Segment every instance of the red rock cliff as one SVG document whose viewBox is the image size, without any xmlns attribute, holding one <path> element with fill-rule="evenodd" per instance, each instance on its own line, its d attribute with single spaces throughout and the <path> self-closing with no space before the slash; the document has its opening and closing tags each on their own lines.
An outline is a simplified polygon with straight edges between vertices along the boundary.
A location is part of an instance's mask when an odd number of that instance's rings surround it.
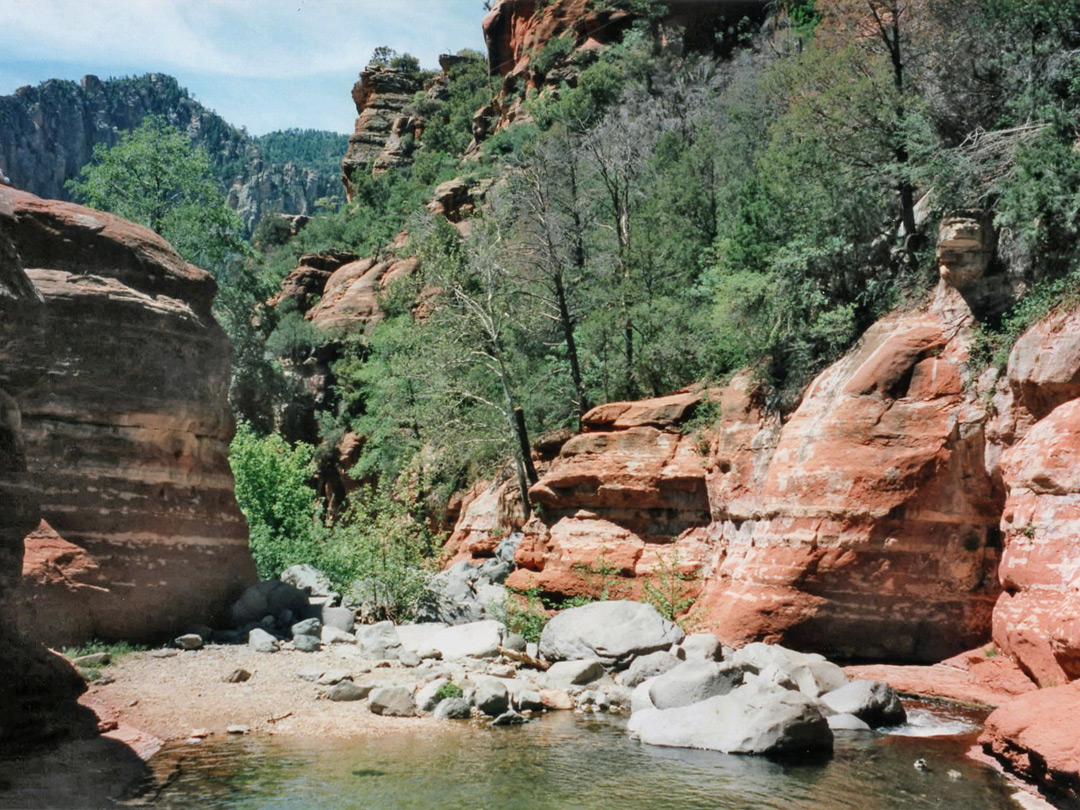
<svg viewBox="0 0 1080 810">
<path fill-rule="evenodd" d="M 30 493 L 40 504 L 40 514 L 64 541 L 44 532 L 31 539 L 18 607 L 20 625 L 52 644 L 90 638 L 138 638 L 173 632 L 185 624 L 208 621 L 254 578 L 244 520 L 235 503 L 226 453 L 233 429 L 226 402 L 231 348 L 210 312 L 216 285 L 207 273 L 184 263 L 164 241 L 147 229 L 97 211 L 0 187 L 0 221 L 42 301 L 47 327 L 17 332 L 6 346 L 4 386 L 19 409 Z M 64 562 L 78 558 L 80 565 L 67 567 Z"/>
</svg>

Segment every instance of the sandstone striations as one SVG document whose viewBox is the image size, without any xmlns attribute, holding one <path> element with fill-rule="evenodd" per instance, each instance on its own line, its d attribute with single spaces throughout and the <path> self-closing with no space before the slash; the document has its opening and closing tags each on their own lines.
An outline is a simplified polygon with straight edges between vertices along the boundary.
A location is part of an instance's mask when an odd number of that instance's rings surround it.
<svg viewBox="0 0 1080 810">
<path fill-rule="evenodd" d="M 382 170 L 409 160 L 412 154 L 403 143 L 405 138 L 416 133 L 421 124 L 408 110 L 415 94 L 424 88 L 418 74 L 372 65 L 363 71 L 352 92 L 358 115 L 346 154 L 342 161 L 342 177 L 349 200 L 353 198 L 352 174 L 357 171 Z"/>
<path fill-rule="evenodd" d="M 20 625 L 52 644 L 90 638 L 142 638 L 173 632 L 182 624 L 209 621 L 254 577 L 244 521 L 234 501 L 226 451 L 233 429 L 226 402 L 230 357 L 229 343 L 209 312 L 216 286 L 208 274 L 184 263 L 167 244 L 149 230 L 104 213 L 0 187 L 0 221 L 40 297 L 48 326 L 16 333 L 3 356 L 5 387 L 20 412 L 29 490 L 40 506 L 37 516 L 50 524 L 32 537 L 18 611 Z"/>
<path fill-rule="evenodd" d="M 25 273 L 6 224 L 0 220 L 0 650 L 0 755 L 24 751 L 39 740 L 48 740 L 78 727 L 79 713 L 74 700 L 86 689 L 81 679 L 66 662 L 18 633 L 16 627 L 19 606 L 17 592 L 23 560 L 23 538 L 38 521 L 40 503 L 27 470 L 21 413 L 15 400 L 8 393 L 14 364 L 18 362 L 18 352 L 14 349 L 21 335 L 41 329 L 42 300 Z M 7 188 L 0 186 L 1 195 Z"/>
</svg>

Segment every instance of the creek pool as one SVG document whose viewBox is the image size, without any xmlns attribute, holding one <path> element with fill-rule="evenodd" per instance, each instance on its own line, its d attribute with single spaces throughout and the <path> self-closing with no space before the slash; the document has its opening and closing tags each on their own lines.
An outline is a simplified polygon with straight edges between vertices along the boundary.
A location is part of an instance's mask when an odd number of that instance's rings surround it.
<svg viewBox="0 0 1080 810">
<path fill-rule="evenodd" d="M 981 718 L 959 709 L 909 707 L 910 724 L 891 735 L 838 736 L 833 757 L 822 762 L 793 764 L 709 752 L 646 746 L 627 737 L 624 718 L 607 715 L 576 716 L 567 712 L 553 713 L 520 727 L 497 728 L 456 722 L 419 733 L 386 734 L 349 740 L 238 739 L 168 748 L 151 760 L 154 784 L 137 804 L 161 808 L 199 808 L 203 810 L 569 810 L 750 810 L 898 810 L 902 808 L 1018 809 L 1013 790 L 1001 775 L 964 757 Z M 931 770 L 916 770 L 914 761 L 925 758 Z"/>
</svg>

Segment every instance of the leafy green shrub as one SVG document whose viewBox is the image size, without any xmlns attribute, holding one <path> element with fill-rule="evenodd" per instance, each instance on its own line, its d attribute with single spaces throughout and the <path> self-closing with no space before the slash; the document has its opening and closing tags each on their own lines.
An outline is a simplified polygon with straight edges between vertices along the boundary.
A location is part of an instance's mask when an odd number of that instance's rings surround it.
<svg viewBox="0 0 1080 810">
<path fill-rule="evenodd" d="M 230 448 L 229 462 L 235 479 L 236 500 L 248 520 L 249 542 L 259 576 L 264 579 L 275 578 L 290 565 L 301 563 L 318 564 L 318 549 L 316 542 L 320 529 L 321 511 L 311 479 L 313 472 L 313 448 L 303 443 L 291 446 L 275 432 L 260 438 L 248 423 L 240 422 Z"/>
<path fill-rule="evenodd" d="M 425 592 L 432 558 L 444 539 L 430 530 L 426 524 L 415 517 L 408 505 L 390 496 L 386 491 L 364 486 L 350 496 L 350 504 L 344 515 L 324 530 L 317 553 L 315 565 L 325 572 L 336 586 L 346 588 L 359 580 L 369 583 L 379 594 L 379 607 L 385 618 L 400 622 L 412 618 Z"/>
<path fill-rule="evenodd" d="M 457 684 L 453 682 L 448 682 L 441 687 L 436 693 L 435 697 L 438 702 L 450 698 L 461 698 L 464 693 L 462 688 Z"/>
<path fill-rule="evenodd" d="M 143 645 L 129 643 L 124 641 L 116 642 L 109 642 L 94 640 L 77 646 L 63 648 L 60 653 L 70 659 L 93 654 L 108 653 L 111 657 L 112 662 L 136 652 L 146 651 L 147 647 Z"/>
<path fill-rule="evenodd" d="M 694 599 L 686 596 L 687 585 L 700 578 L 700 572 L 686 573 L 682 571 L 681 558 L 677 550 L 661 558 L 651 577 L 643 581 L 643 588 L 646 602 L 654 606 L 664 618 L 674 621 L 677 616 L 687 610 L 693 604 Z"/>
<path fill-rule="evenodd" d="M 504 623 L 510 631 L 521 636 L 531 643 L 539 643 L 541 633 L 549 618 L 541 599 L 539 589 L 533 588 L 519 591 L 511 589 L 511 594 L 506 603 Z"/>
<path fill-rule="evenodd" d="M 530 67 L 539 74 L 546 75 L 550 70 L 566 60 L 574 49 L 575 39 L 572 35 L 568 34 L 557 38 L 549 40 L 533 55 L 530 61 Z"/>
</svg>

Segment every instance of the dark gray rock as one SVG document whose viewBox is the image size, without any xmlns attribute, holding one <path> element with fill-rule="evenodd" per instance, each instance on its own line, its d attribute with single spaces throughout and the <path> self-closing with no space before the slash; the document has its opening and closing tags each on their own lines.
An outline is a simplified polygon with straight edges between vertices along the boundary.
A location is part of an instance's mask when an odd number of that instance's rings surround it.
<svg viewBox="0 0 1080 810">
<path fill-rule="evenodd" d="M 257 628 L 250 631 L 248 639 L 248 646 L 256 652 L 270 653 L 277 652 L 279 648 L 279 644 L 277 639 L 269 633 L 261 629 Z"/>
<path fill-rule="evenodd" d="M 371 685 L 357 684 L 350 680 L 341 680 L 330 688 L 326 694 L 326 698 L 332 701 L 341 702 L 357 701 L 366 698 L 373 691 Z"/>
<path fill-rule="evenodd" d="M 509 694 L 506 685 L 501 681 L 494 678 L 481 676 L 472 680 L 471 687 L 465 692 L 473 706 L 490 717 L 495 717 L 507 711 L 509 707 Z"/>
<path fill-rule="evenodd" d="M 402 648 L 401 642 L 394 625 L 392 621 L 383 621 L 372 625 L 362 625 L 355 628 L 356 644 L 364 657 L 376 660 L 396 660 Z"/>
<path fill-rule="evenodd" d="M 856 680 L 824 695 L 821 700 L 829 709 L 839 714 L 852 714 L 874 728 L 901 724 L 907 721 L 906 712 L 896 692 L 885 683 L 866 680 Z"/>
<path fill-rule="evenodd" d="M 722 647 L 718 638 L 710 633 L 695 633 L 687 636 L 678 647 L 677 657 L 683 660 L 697 660 L 716 661 L 722 659 Z"/>
<path fill-rule="evenodd" d="M 635 658 L 627 670 L 620 674 L 618 679 L 620 683 L 629 688 L 633 688 L 648 679 L 661 675 L 679 665 L 680 659 L 670 652 L 665 650 L 652 653 Z"/>
<path fill-rule="evenodd" d="M 316 652 L 321 649 L 321 642 L 319 636 L 303 635 L 294 635 L 293 642 L 295 649 L 304 652 Z"/>
<path fill-rule="evenodd" d="M 517 711 L 531 711 L 536 712 L 541 711 L 545 708 L 540 693 L 533 689 L 524 688 L 512 692 L 512 702 Z"/>
<path fill-rule="evenodd" d="M 369 695 L 369 708 L 372 713 L 384 716 L 408 717 L 416 715 L 416 707 L 409 689 L 399 686 L 385 686 L 373 689 Z"/>
<path fill-rule="evenodd" d="M 223 678 L 223 681 L 227 683 L 239 683 L 248 681 L 251 677 L 251 674 L 247 669 L 239 668 L 234 670 Z"/>
<path fill-rule="evenodd" d="M 544 675 L 544 686 L 548 689 L 568 689 L 574 685 L 582 685 L 590 683 L 602 677 L 605 673 L 604 667 L 599 661 L 591 660 L 579 660 L 577 661 L 565 661 L 554 663 Z"/>
<path fill-rule="evenodd" d="M 352 675 L 348 670 L 342 669 L 330 669 L 317 675 L 315 679 L 318 684 L 330 686 L 345 680 L 352 680 Z"/>
<path fill-rule="evenodd" d="M 316 618 L 309 618 L 291 625 L 291 635 L 295 636 L 302 635 L 319 637 L 322 625 L 320 619 Z"/>
<path fill-rule="evenodd" d="M 553 661 L 584 659 L 597 659 L 606 666 L 621 667 L 628 665 L 635 657 L 668 648 L 682 641 L 685 635 L 678 625 L 662 617 L 651 605 L 629 601 L 609 601 L 594 603 L 563 611 L 548 622 L 541 634 L 540 653 L 546 660 Z"/>
<path fill-rule="evenodd" d="M 259 622 L 266 616 L 277 617 L 287 610 L 295 617 L 305 614 L 308 607 L 306 592 L 278 580 L 266 580 L 249 587 L 232 606 L 230 611 L 233 626 L 242 627 L 252 622 Z"/>
<path fill-rule="evenodd" d="M 738 665 L 700 660 L 683 662 L 653 680 L 649 689 L 649 696 L 654 706 L 662 710 L 691 705 L 719 695 L 726 695 L 742 684 L 744 672 Z"/>
<path fill-rule="evenodd" d="M 352 633 L 354 626 L 354 613 L 352 609 L 344 607 L 339 607 L 323 606 L 320 611 L 320 616 L 322 623 L 325 627 L 333 627 L 347 633 Z"/>
<path fill-rule="evenodd" d="M 494 718 L 491 722 L 491 726 L 506 726 L 519 725 L 526 722 L 526 718 L 514 710 L 510 710 Z"/>
<path fill-rule="evenodd" d="M 437 678 L 421 687 L 416 693 L 415 702 L 417 708 L 420 712 L 429 713 L 434 712 L 442 699 L 438 697 L 438 693 L 448 684 L 452 681 L 448 678 Z"/>
<path fill-rule="evenodd" d="M 528 644 L 525 638 L 519 634 L 511 633 L 506 636 L 503 646 L 508 649 L 520 652 L 525 652 L 527 648 Z"/>
<path fill-rule="evenodd" d="M 433 714 L 436 719 L 469 719 L 471 716 L 471 708 L 469 702 L 461 698 L 449 698 L 440 702 L 435 709 Z"/>
</svg>

